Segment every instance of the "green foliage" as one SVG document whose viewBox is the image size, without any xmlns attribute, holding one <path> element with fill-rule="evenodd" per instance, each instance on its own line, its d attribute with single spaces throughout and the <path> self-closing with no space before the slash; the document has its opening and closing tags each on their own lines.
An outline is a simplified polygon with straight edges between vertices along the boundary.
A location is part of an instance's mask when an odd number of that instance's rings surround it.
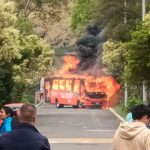
<svg viewBox="0 0 150 150">
<path fill-rule="evenodd" d="M 32 101 L 26 98 L 31 98 L 33 102 L 33 97 L 36 85 L 41 77 L 42 76 L 50 73 L 52 69 L 53 55 L 53 51 L 45 41 L 32 34 L 32 27 L 30 23 L 27 18 L 19 17 L 17 19 L 15 4 L 6 0 L 1 0 L 0 3 L 0 21 L 1 19 L 0 26 L 0 69 L 0 100 L 2 100 L 5 102 L 18 102 L 23 100 L 26 101 Z M 0 104 L 4 102 L 0 101 Z"/>
<path fill-rule="evenodd" d="M 26 84 L 26 86 L 24 82 L 15 82 L 15 86 L 14 84 L 11 94 L 11 102 L 21 102 L 30 103 L 34 103 L 34 98 L 35 94 L 34 96 L 35 92 L 35 88 L 33 88 L 33 85 Z"/>
<path fill-rule="evenodd" d="M 105 66 L 104 70 L 108 73 L 111 74 L 119 79 L 120 79 L 124 70 L 125 60 L 125 47 L 123 43 L 115 41 L 108 41 L 103 44 L 102 61 Z"/>
<path fill-rule="evenodd" d="M 26 84 L 26 82 L 29 84 L 35 84 L 39 80 L 42 75 L 46 75 L 46 73 L 50 72 L 52 64 L 53 58 L 52 60 L 53 54 L 53 50 L 49 48 L 49 46 L 41 39 L 40 39 L 35 35 L 30 35 L 25 37 L 24 37 L 21 42 L 22 47 L 20 50 L 20 54 L 21 52 L 22 56 L 21 60 L 17 60 L 15 61 L 19 63 L 16 63 L 13 68 L 14 70 L 14 77 L 15 81 L 24 81 Z"/>
<path fill-rule="evenodd" d="M 10 26 L 14 26 L 15 23 L 17 18 L 16 17 L 15 12 L 14 14 L 15 10 L 15 3 L 11 2 L 13 1 L 7 1 L 6 3 L 6 0 L 1 0 L 0 3 L 0 28 L 6 28 Z"/>
<path fill-rule="evenodd" d="M 26 18 L 22 16 L 19 16 L 16 23 L 16 27 L 20 32 L 20 33 L 24 35 L 28 35 L 33 34 L 33 27 L 31 22 Z"/>
<path fill-rule="evenodd" d="M 11 101 L 11 95 L 12 89 L 14 85 L 13 77 L 13 73 L 12 69 L 13 63 L 12 64 L 13 59 L 19 59 L 21 56 L 19 52 L 20 45 L 19 44 L 19 31 L 14 28 L 15 24 L 17 19 L 15 15 L 15 4 L 12 2 L 7 1 L 7 3 L 5 0 L 1 0 L 0 3 L 0 55 L 0 94 L 0 100 L 3 100 L 3 102 L 1 101 L 0 103 L 4 103 L 6 100 L 7 102 Z"/>
<path fill-rule="evenodd" d="M 1 29 L 0 34 L 1 32 L 0 36 L 0 40 L 1 42 L 0 47 L 0 51 L 1 55 L 0 56 L 0 60 L 6 60 L 8 61 L 16 58 L 20 58 L 21 56 L 19 52 L 20 45 L 19 40 L 19 31 L 11 27 L 7 27 L 9 28 L 5 28 Z"/>
<path fill-rule="evenodd" d="M 125 109 L 126 112 L 130 112 L 134 106 L 139 105 L 137 104 L 142 104 L 142 100 L 138 97 L 134 96 L 130 96 L 128 99 L 127 103 L 127 107 Z"/>
<path fill-rule="evenodd" d="M 125 8 L 124 2 L 126 1 L 122 0 L 115 0 L 111 1 L 101 0 L 75 0 L 72 13 L 72 28 L 75 29 L 82 29 L 86 27 L 89 23 L 94 23 L 98 25 L 107 29 L 107 37 L 112 38 L 110 39 L 117 40 L 126 41 L 130 40 L 130 30 L 134 30 L 135 28 L 136 23 L 140 20 L 141 20 L 141 1 L 139 0 L 135 0 L 131 1 L 127 0 L 127 4 Z"/>
<path fill-rule="evenodd" d="M 13 79 L 12 68 L 12 64 L 8 62 L 4 62 L 0 61 L 0 102 L 1 104 L 1 100 L 5 100 L 10 101 L 12 88 L 13 88 L 14 83 L 12 77 Z"/>
<path fill-rule="evenodd" d="M 150 46 L 150 31 L 146 25 L 144 24 L 139 26 L 138 26 L 137 30 L 132 33 L 132 39 L 131 41 L 127 43 L 127 51 L 125 56 L 126 56 L 127 65 L 126 65 L 124 74 L 126 79 L 129 81 L 134 83 L 145 80 L 150 80 L 150 50 L 149 52 Z"/>
<path fill-rule="evenodd" d="M 25 18 L 29 17 L 30 14 L 35 14 L 37 18 L 38 17 L 45 19 L 54 20 L 59 18 L 61 13 L 60 8 L 65 8 L 67 6 L 68 2 L 68 0 L 43 0 L 45 1 L 41 0 L 13 0 L 16 2 L 18 10 L 18 14 L 25 17 Z"/>
<path fill-rule="evenodd" d="M 125 110 L 125 107 L 124 102 L 121 102 L 113 108 L 118 114 L 124 118 L 125 118 L 128 112 Z"/>
<path fill-rule="evenodd" d="M 96 0 L 75 0 L 74 3 L 74 5 L 72 9 L 72 25 L 71 25 L 73 29 L 73 30 L 77 30 L 82 31 L 86 25 L 90 23 L 91 22 L 93 17 L 95 14 L 95 9 L 93 9 L 97 6 L 95 6 L 96 4 Z"/>
<path fill-rule="evenodd" d="M 135 96 L 130 96 L 128 99 L 126 108 L 124 102 L 125 101 L 121 101 L 118 105 L 114 107 L 115 111 L 124 118 L 125 118 L 128 113 L 131 112 L 132 108 L 137 105 L 140 104 L 142 104 L 142 101 L 139 97 Z"/>
<path fill-rule="evenodd" d="M 1 0 L 3 1 L 0 1 L 0 34 L 0 61 L 5 60 L 9 61 L 15 58 L 17 58 L 21 57 L 19 53 L 19 39 L 18 41 L 19 35 L 19 31 L 14 28 L 17 19 L 15 15 L 14 16 L 15 9 L 14 4 L 13 2 L 9 2 L 5 3 L 5 0 Z"/>
<path fill-rule="evenodd" d="M 11 96 L 11 102 L 18 102 L 22 101 L 23 97 L 22 98 L 25 87 L 25 84 L 23 82 L 19 82 L 15 81 L 15 83 L 12 89 Z"/>
</svg>

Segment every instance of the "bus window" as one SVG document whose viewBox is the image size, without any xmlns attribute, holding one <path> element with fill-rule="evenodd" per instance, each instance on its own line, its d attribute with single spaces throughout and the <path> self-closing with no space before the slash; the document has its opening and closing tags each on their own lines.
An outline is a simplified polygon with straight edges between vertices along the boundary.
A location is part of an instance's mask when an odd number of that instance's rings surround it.
<svg viewBox="0 0 150 150">
<path fill-rule="evenodd" d="M 80 93 L 80 80 L 74 80 L 74 93 Z"/>
<path fill-rule="evenodd" d="M 51 82 L 47 81 L 45 83 L 45 92 L 46 96 L 50 96 L 50 83 Z"/>
<path fill-rule="evenodd" d="M 53 90 L 58 90 L 58 80 L 53 80 L 52 89 Z"/>
<path fill-rule="evenodd" d="M 47 81 L 45 83 L 45 89 L 49 90 L 50 88 L 50 83 L 51 82 Z"/>
<path fill-rule="evenodd" d="M 59 80 L 59 90 L 65 90 L 65 80 Z"/>
<path fill-rule="evenodd" d="M 66 91 L 72 91 L 72 80 L 66 80 Z"/>
</svg>

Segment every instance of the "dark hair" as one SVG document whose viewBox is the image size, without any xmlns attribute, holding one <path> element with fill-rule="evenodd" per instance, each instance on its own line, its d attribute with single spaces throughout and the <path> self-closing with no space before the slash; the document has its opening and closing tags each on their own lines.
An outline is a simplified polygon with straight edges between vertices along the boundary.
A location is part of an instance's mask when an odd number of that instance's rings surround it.
<svg viewBox="0 0 150 150">
<path fill-rule="evenodd" d="M 4 110 L 6 114 L 11 116 L 12 117 L 17 115 L 16 112 L 13 111 L 12 108 L 11 108 L 7 106 L 2 106 L 1 109 L 5 109 Z"/>
<path fill-rule="evenodd" d="M 150 118 L 150 110 L 149 106 L 142 104 L 140 104 L 136 106 L 132 109 L 132 114 L 133 120 L 140 119 L 144 116 L 147 115 L 148 118 Z"/>
</svg>

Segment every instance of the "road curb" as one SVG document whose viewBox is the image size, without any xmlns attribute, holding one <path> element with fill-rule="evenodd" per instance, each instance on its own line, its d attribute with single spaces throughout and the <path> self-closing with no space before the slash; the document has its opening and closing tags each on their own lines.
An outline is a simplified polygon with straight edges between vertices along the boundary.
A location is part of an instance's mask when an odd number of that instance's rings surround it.
<svg viewBox="0 0 150 150">
<path fill-rule="evenodd" d="M 41 105 L 45 103 L 45 101 L 43 99 L 41 102 L 35 105 L 36 108 L 40 107 Z"/>
<path fill-rule="evenodd" d="M 114 109 L 110 108 L 108 109 L 118 118 L 123 122 L 126 120 L 118 114 Z"/>
</svg>

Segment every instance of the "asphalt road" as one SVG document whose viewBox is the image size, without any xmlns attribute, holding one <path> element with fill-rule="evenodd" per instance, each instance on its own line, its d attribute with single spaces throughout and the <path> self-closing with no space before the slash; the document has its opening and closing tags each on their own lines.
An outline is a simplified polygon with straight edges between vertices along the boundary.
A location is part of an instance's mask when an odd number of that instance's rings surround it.
<svg viewBox="0 0 150 150">
<path fill-rule="evenodd" d="M 46 136 L 47 136 L 51 145 L 52 150 L 76 150 L 82 148 L 82 150 L 111 150 L 112 144 L 112 138 L 120 122 L 120 120 L 113 114 L 108 110 L 94 109 L 80 109 L 68 107 L 58 109 L 53 105 L 48 104 L 50 103 L 46 103 L 38 108 L 38 115 L 37 119 L 36 126 L 41 133 Z"/>
</svg>

